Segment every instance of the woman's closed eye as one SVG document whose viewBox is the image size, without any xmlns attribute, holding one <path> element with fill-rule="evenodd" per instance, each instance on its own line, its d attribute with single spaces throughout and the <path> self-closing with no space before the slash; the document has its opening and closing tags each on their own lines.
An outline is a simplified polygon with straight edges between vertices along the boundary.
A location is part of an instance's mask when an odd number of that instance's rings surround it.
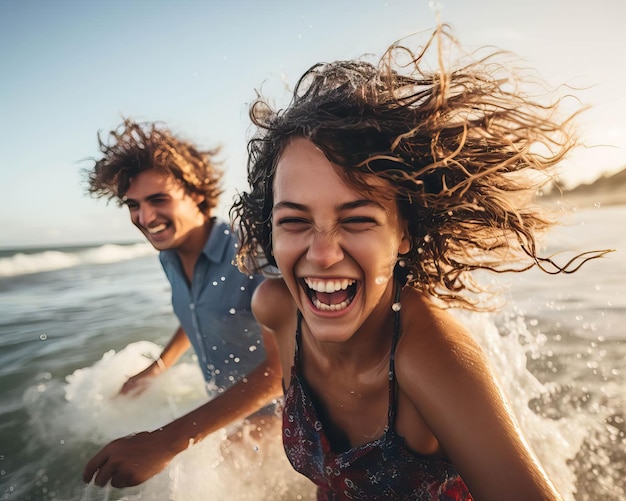
<svg viewBox="0 0 626 501">
<path fill-rule="evenodd" d="M 298 231 L 303 230 L 308 228 L 311 224 L 309 220 L 303 218 L 293 217 L 284 217 L 277 220 L 277 226 L 289 231 Z"/>
<path fill-rule="evenodd" d="M 341 226 L 350 231 L 362 231 L 373 227 L 378 226 L 378 222 L 375 218 L 367 216 L 353 216 L 341 220 Z"/>
</svg>

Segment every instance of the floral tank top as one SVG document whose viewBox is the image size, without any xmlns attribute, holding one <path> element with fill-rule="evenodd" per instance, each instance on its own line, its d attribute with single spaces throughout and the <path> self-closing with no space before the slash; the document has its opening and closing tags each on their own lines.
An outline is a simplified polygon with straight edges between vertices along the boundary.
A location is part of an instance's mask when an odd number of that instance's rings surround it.
<svg viewBox="0 0 626 501">
<path fill-rule="evenodd" d="M 420 455 L 409 449 L 403 438 L 396 433 L 394 424 L 396 407 L 395 394 L 394 354 L 399 330 L 399 312 L 396 312 L 395 324 L 390 361 L 388 423 L 382 436 L 373 441 L 342 452 L 334 452 L 322 425 L 305 380 L 299 374 L 299 348 L 301 341 L 301 316 L 298 311 L 298 325 L 296 333 L 296 347 L 289 388 L 285 392 L 283 415 L 283 443 L 286 454 L 294 469 L 307 477 L 317 485 L 317 500 L 355 499 L 362 500 L 410 500 L 469 501 L 473 499 L 467 487 L 453 465 L 436 458 Z"/>
</svg>

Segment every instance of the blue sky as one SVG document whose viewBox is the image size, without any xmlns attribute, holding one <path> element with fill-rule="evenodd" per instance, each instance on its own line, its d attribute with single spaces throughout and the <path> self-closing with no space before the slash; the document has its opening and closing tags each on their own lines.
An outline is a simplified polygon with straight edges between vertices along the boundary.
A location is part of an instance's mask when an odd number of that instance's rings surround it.
<svg viewBox="0 0 626 501">
<path fill-rule="evenodd" d="M 624 94 L 626 33 L 623 27 L 626 5 L 622 0 L 528 0 L 524 2 L 501 0 L 327 0 L 308 1 L 290 0 L 169 0 L 0 0 L 0 247 L 140 240 L 124 209 L 85 196 L 79 170 L 90 165 L 80 159 L 97 155 L 96 133 L 116 127 L 124 114 L 140 120 L 164 120 L 175 132 L 206 147 L 222 144 L 226 190 L 221 210 L 223 216 L 235 190 L 245 188 L 245 147 L 250 132 L 247 108 L 258 89 L 280 101 L 302 73 L 315 62 L 352 58 L 368 53 L 380 55 L 390 43 L 408 34 L 435 27 L 436 19 L 432 4 L 438 6 L 442 20 L 451 24 L 456 35 L 465 46 L 494 45 L 517 53 L 554 85 L 563 82 L 588 89 L 578 93 L 583 102 L 593 106 L 580 120 L 587 143 L 610 145 L 578 151 L 563 168 L 563 177 L 572 185 L 626 167 L 626 98 Z"/>
</svg>

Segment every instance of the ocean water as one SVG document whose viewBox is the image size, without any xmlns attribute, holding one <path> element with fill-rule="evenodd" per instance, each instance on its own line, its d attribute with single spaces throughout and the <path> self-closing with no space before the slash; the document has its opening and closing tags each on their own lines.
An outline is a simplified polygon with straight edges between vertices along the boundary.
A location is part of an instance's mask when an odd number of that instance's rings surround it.
<svg viewBox="0 0 626 501">
<path fill-rule="evenodd" d="M 139 487 L 119 490 L 82 484 L 81 473 L 85 463 L 106 441 L 137 431 L 153 429 L 205 402 L 207 389 L 192 354 L 188 354 L 137 398 L 115 396 L 125 378 L 146 366 L 177 327 L 169 301 L 169 287 L 151 246 L 143 244 L 0 251 L 0 500 L 207 500 L 314 499 L 310 483 L 291 470 L 284 456 L 278 435 L 258 440 L 247 437 L 247 428 L 232 427 L 215 434 L 177 456 L 163 472 Z M 552 277 L 534 270 L 524 274 L 481 277 L 500 288 L 506 303 L 497 313 L 478 314 L 458 313 L 487 352 L 508 395 L 525 434 L 542 463 L 567 500 L 626 500 L 626 446 L 625 429 L 626 377 L 626 239 L 626 206 L 585 208 L 572 213 L 561 226 L 551 232 L 544 254 L 614 247 L 617 252 L 587 264 L 576 274 Z M 562 263 L 571 253 L 555 257 Z M 229 439 L 238 432 L 240 440 Z"/>
</svg>

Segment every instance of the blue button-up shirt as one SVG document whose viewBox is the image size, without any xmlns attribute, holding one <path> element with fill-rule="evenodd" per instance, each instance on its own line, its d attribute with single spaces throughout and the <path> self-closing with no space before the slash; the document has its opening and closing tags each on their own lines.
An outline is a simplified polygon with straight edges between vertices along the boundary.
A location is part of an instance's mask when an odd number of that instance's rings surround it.
<svg viewBox="0 0 626 501">
<path fill-rule="evenodd" d="M 241 273 L 233 263 L 237 248 L 237 240 L 225 222 L 216 220 L 210 235 L 195 266 L 191 287 L 186 280 L 180 260 L 175 250 L 160 251 L 159 257 L 163 268 L 171 285 L 173 308 L 195 351 L 204 376 L 208 383 L 215 383 L 221 392 L 243 377 L 260 364 L 265 356 L 260 330 L 251 312 L 250 302 L 254 290 L 262 280 L 262 276 L 249 276 Z"/>
</svg>

